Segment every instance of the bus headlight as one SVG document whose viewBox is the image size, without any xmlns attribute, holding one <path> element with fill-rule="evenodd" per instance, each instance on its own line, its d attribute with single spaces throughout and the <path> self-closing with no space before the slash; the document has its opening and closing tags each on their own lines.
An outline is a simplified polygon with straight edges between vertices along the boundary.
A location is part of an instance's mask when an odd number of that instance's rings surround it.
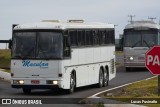
<svg viewBox="0 0 160 107">
<path fill-rule="evenodd" d="M 24 84 L 24 80 L 13 80 L 13 84 Z"/>
<path fill-rule="evenodd" d="M 131 57 L 128 59 L 132 60 L 135 58 Z"/>
<path fill-rule="evenodd" d="M 24 84 L 24 80 L 19 80 L 19 84 Z"/>
<path fill-rule="evenodd" d="M 54 80 L 53 83 L 55 85 L 59 84 L 57 83 L 59 82 Z"/>
</svg>

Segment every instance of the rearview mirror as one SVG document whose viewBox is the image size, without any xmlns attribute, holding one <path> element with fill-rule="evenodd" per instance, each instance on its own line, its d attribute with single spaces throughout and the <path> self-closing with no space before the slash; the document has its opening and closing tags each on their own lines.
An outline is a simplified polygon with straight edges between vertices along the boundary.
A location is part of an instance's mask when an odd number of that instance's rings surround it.
<svg viewBox="0 0 160 107">
<path fill-rule="evenodd" d="M 68 36 L 67 39 L 67 45 L 70 46 L 71 44 L 70 36 Z"/>
<path fill-rule="evenodd" d="M 71 43 L 70 36 L 64 36 L 66 41 L 65 40 L 67 47 L 70 47 Z"/>
</svg>

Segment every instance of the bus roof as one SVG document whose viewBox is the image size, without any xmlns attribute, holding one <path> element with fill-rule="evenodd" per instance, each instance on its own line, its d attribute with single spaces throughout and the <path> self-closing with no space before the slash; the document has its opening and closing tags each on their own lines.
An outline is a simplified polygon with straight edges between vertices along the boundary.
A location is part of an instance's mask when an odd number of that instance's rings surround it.
<svg viewBox="0 0 160 107">
<path fill-rule="evenodd" d="M 57 29 L 61 30 L 66 29 L 86 29 L 101 28 L 114 28 L 114 24 L 110 24 L 100 23 L 94 22 L 88 23 L 90 22 L 86 22 L 83 20 L 70 20 L 66 21 L 52 20 L 43 20 L 43 21 L 36 23 L 24 24 L 20 24 L 14 27 L 14 30 L 27 29 Z"/>
<path fill-rule="evenodd" d="M 159 25 L 152 21 L 144 20 L 140 20 L 142 21 L 134 21 L 130 24 L 127 24 L 125 27 L 125 29 L 129 29 L 138 28 L 144 28 L 142 27 L 146 28 L 150 28 L 159 29 Z"/>
</svg>

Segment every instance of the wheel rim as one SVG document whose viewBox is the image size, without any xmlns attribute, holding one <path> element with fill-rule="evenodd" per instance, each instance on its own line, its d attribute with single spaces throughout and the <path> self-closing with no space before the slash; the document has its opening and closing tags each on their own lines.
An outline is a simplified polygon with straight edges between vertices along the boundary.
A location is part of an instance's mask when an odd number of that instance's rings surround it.
<svg viewBox="0 0 160 107">
<path fill-rule="evenodd" d="M 103 74 L 101 70 L 100 75 L 100 85 L 104 84 L 103 83 Z"/>
<path fill-rule="evenodd" d="M 104 76 L 104 84 L 106 87 L 107 83 L 107 73 L 105 71 Z"/>
<path fill-rule="evenodd" d="M 73 91 L 74 89 L 75 82 L 74 81 L 74 75 L 72 73 L 70 83 L 70 90 Z"/>
</svg>

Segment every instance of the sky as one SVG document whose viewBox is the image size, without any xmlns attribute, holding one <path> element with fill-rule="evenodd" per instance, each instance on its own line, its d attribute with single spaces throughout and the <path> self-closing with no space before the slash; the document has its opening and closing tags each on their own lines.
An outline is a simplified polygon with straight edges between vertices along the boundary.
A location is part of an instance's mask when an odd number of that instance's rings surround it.
<svg viewBox="0 0 160 107">
<path fill-rule="evenodd" d="M 144 20 L 149 18 L 147 17 L 156 17 L 155 22 L 159 23 L 160 17 L 160 0 L 0 0 L 0 40 L 7 40 L 11 38 L 12 36 L 12 24 L 19 24 L 39 22 L 42 20 L 47 20 L 56 19 L 60 20 L 77 19 L 83 19 L 88 22 L 94 22 L 111 23 L 116 25 L 115 30 L 116 38 L 118 38 L 119 34 L 122 34 L 124 29 L 125 25 L 129 23 L 130 17 L 127 16 L 130 15 L 135 15 L 132 20 Z M 0 44 L 0 48 L 5 48 L 5 44 Z"/>
</svg>

